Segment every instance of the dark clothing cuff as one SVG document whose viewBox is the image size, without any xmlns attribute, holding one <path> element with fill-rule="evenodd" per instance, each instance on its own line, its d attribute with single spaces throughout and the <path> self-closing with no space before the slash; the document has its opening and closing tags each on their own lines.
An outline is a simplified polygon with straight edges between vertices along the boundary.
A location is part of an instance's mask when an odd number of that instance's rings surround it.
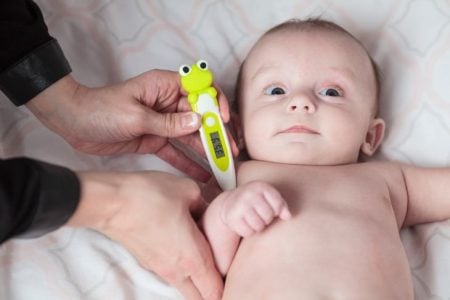
<svg viewBox="0 0 450 300">
<path fill-rule="evenodd" d="M 80 196 L 80 183 L 75 173 L 69 169 L 34 160 L 23 158 L 14 158 L 16 159 L 0 160 L 0 243 L 12 237 L 36 237 L 54 230 L 65 224 L 77 208 Z"/>
<path fill-rule="evenodd" d="M 35 96 L 57 81 L 71 72 L 71 68 L 62 51 L 57 41 L 52 39 L 34 50 L 28 54 L 23 58 L 5 70 L 0 75 L 0 88 L 11 101 L 17 106 L 23 105 Z"/>
</svg>

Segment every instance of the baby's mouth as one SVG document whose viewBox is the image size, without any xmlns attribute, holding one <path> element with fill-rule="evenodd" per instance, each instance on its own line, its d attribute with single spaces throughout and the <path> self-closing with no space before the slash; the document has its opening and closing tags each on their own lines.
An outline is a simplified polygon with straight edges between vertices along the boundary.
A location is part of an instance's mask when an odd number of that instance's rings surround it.
<svg viewBox="0 0 450 300">
<path fill-rule="evenodd" d="M 319 135 L 319 132 L 316 131 L 306 126 L 302 125 L 295 125 L 281 131 L 280 133 L 300 133 L 311 134 L 315 134 Z"/>
</svg>

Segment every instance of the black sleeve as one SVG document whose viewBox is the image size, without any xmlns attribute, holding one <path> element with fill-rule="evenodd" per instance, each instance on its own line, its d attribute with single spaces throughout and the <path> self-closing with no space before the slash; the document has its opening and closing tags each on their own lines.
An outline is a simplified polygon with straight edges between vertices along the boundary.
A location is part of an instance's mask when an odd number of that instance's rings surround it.
<svg viewBox="0 0 450 300">
<path fill-rule="evenodd" d="M 39 161 L 25 158 L 14 158 L 0 161 L 0 243 L 12 237 L 36 237 L 56 229 L 66 223 L 77 207 L 80 195 L 80 183 L 75 173 L 68 169 Z"/>
<path fill-rule="evenodd" d="M 48 30 L 39 7 L 32 0 L 0 0 L 0 88 L 13 103 L 18 106 L 24 104 L 39 93 L 58 80 L 70 73 L 71 69 L 57 41 L 49 35 Z"/>
</svg>

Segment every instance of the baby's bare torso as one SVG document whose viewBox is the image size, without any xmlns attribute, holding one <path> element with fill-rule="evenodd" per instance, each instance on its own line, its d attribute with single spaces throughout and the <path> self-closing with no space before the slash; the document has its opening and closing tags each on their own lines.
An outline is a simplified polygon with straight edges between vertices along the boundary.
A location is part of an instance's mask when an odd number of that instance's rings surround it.
<svg viewBox="0 0 450 300">
<path fill-rule="evenodd" d="M 239 185 L 254 180 L 263 180 L 272 184 L 279 190 L 288 203 L 294 218 L 288 221 L 276 221 L 263 232 L 242 241 L 227 277 L 224 299 L 308 299 L 413 299 L 413 290 L 408 263 L 399 235 L 399 228 L 405 207 L 402 203 L 391 203 L 393 193 L 402 198 L 401 191 L 394 191 L 387 185 L 386 180 L 401 182 L 401 175 L 380 176 L 377 171 L 381 168 L 375 164 L 358 164 L 346 166 L 318 167 L 296 166 L 258 162 L 248 162 L 241 167 L 239 175 Z"/>
</svg>

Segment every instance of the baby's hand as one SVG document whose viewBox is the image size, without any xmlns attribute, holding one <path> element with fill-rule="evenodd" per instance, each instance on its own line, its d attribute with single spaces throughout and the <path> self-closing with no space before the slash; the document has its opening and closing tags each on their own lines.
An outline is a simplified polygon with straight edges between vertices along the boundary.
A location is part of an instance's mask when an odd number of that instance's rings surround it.
<svg viewBox="0 0 450 300">
<path fill-rule="evenodd" d="M 222 220 L 228 227 L 239 235 L 245 237 L 261 231 L 267 226 L 278 216 L 280 219 L 287 220 L 291 218 L 291 214 L 288 209 L 287 203 L 273 186 L 267 183 L 258 181 L 254 181 L 241 186 L 235 190 L 226 192 L 229 193 L 224 200 L 221 216 Z"/>
</svg>

